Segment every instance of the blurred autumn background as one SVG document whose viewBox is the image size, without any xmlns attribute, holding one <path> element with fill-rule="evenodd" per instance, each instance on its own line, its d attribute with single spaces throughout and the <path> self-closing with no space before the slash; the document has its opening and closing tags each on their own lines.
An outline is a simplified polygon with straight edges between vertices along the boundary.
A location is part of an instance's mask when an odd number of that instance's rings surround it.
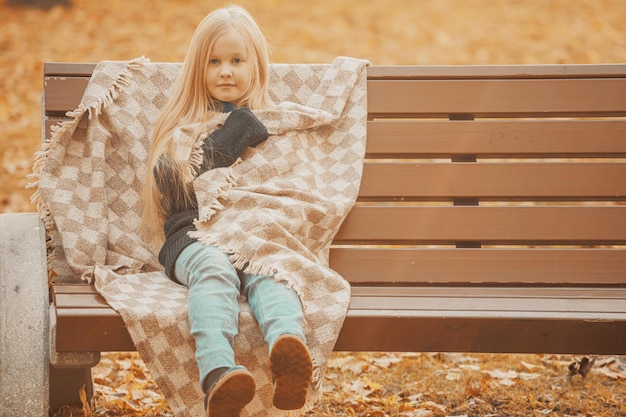
<svg viewBox="0 0 626 417">
<path fill-rule="evenodd" d="M 273 62 L 294 63 L 330 62 L 337 54 L 369 59 L 375 65 L 626 63 L 626 3 L 622 0 L 287 0 L 240 0 L 264 29 L 274 46 Z M 514 416 L 537 415 L 562 416 L 626 416 L 626 361 L 622 357 L 600 358 L 587 378 L 568 376 L 567 365 L 578 358 L 537 355 L 467 355 L 417 354 L 406 355 L 336 354 L 327 374 L 329 389 L 314 416 Z M 0 212 L 35 211 L 29 201 L 32 190 L 25 189 L 35 153 L 41 146 L 40 105 L 44 61 L 74 61 L 125 60 L 144 55 L 154 61 L 182 61 L 194 28 L 209 11 L 224 4 L 222 0 L 105 0 L 28 1 L 6 0 L 0 3 L 0 145 L 1 159 Z M 74 411 L 73 415 L 150 416 L 171 415 L 136 354 L 106 355 L 96 373 L 96 406 Z"/>
</svg>

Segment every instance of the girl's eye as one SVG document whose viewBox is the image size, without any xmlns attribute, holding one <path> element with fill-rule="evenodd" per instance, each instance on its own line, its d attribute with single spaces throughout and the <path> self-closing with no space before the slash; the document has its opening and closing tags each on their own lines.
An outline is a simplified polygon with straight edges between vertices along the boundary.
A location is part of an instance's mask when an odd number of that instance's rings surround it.
<svg viewBox="0 0 626 417">
<path fill-rule="evenodd" d="M 213 65 L 215 65 L 219 63 L 219 60 L 214 58 L 212 59 L 210 59 L 209 63 Z"/>
<path fill-rule="evenodd" d="M 233 63 L 238 64 L 242 63 L 243 61 L 243 60 L 239 58 L 235 58 L 234 60 L 233 58 Z"/>
</svg>

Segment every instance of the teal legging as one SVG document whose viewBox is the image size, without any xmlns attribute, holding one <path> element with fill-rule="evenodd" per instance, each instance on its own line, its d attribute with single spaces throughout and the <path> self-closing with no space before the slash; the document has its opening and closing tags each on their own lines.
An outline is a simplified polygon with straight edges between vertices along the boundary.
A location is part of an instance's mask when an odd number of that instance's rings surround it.
<svg viewBox="0 0 626 417">
<path fill-rule="evenodd" d="M 265 340 L 271 348 L 278 337 L 284 334 L 293 334 L 305 339 L 302 329 L 303 315 L 301 302 L 293 289 L 267 275 L 254 275 L 238 272 L 230 261 L 228 256 L 214 246 L 208 246 L 195 242 L 183 250 L 176 261 L 175 268 L 176 279 L 189 288 L 188 305 L 188 314 L 191 332 L 196 344 L 196 357 L 200 373 L 200 382 L 203 386 L 209 373 L 220 367 L 235 367 L 234 338 L 238 332 L 239 300 L 240 293 L 247 297 L 253 315 L 259 324 Z"/>
</svg>

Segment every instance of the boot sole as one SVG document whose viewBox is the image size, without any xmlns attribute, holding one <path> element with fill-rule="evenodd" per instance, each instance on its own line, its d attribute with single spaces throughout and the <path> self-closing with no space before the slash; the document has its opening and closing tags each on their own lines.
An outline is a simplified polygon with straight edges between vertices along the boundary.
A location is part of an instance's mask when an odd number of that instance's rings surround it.
<svg viewBox="0 0 626 417">
<path fill-rule="evenodd" d="M 256 385 L 253 377 L 249 371 L 245 370 L 236 370 L 229 373 L 219 380 L 213 388 L 209 397 L 208 402 L 206 417 L 237 417 L 245 406 L 253 399 L 256 389 Z"/>
<path fill-rule="evenodd" d="M 312 361 L 308 350 L 306 346 L 298 337 L 290 335 L 283 335 L 275 342 L 270 355 L 270 367 L 274 380 L 273 406 L 281 410 L 295 410 L 300 409 L 304 406 L 308 389 L 312 378 Z"/>
</svg>

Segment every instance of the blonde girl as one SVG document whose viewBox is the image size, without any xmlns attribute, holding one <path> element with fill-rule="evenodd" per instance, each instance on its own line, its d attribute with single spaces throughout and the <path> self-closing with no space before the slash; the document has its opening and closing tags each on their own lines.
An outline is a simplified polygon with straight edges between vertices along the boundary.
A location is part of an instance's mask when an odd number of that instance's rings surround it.
<svg viewBox="0 0 626 417">
<path fill-rule="evenodd" d="M 144 193 L 144 230 L 164 236 L 164 242 L 158 258 L 170 279 L 189 287 L 188 310 L 191 332 L 196 344 L 196 357 L 205 398 L 206 416 L 227 417 L 239 416 L 241 411 L 252 399 L 256 390 L 254 378 L 248 370 L 235 363 L 233 340 L 238 331 L 239 295 L 245 296 L 269 346 L 269 362 L 274 382 L 273 403 L 278 409 L 291 410 L 303 408 L 312 373 L 312 363 L 302 328 L 303 318 L 302 306 L 295 292 L 284 284 L 267 275 L 251 275 L 235 269 L 228 256 L 213 246 L 204 245 L 189 237 L 188 233 L 195 230 L 194 219 L 198 217 L 198 206 L 188 173 L 174 161 L 173 131 L 179 126 L 206 121 L 217 112 L 229 113 L 224 125 L 207 137 L 202 145 L 204 159 L 195 176 L 208 170 L 230 166 L 250 147 L 255 147 L 268 139 L 267 130 L 251 111 L 272 106 L 267 92 L 269 54 L 266 39 L 250 14 L 239 6 L 230 6 L 214 11 L 204 18 L 195 31 L 172 96 L 162 110 L 155 126 L 149 157 L 149 166 Z"/>
</svg>

